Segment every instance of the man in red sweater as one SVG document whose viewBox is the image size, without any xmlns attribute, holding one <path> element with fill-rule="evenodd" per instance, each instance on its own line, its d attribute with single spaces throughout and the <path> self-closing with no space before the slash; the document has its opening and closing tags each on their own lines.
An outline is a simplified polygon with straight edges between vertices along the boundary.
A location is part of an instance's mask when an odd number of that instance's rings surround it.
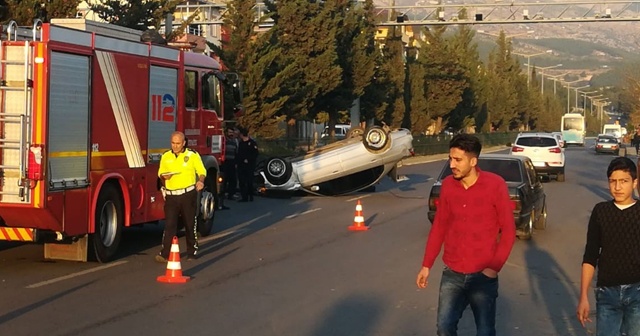
<svg viewBox="0 0 640 336">
<path fill-rule="evenodd" d="M 515 226 L 513 214 L 514 205 L 511 201 L 505 181 L 498 175 L 480 170 L 477 165 L 482 146 L 478 138 L 467 134 L 458 134 L 450 142 L 449 164 L 453 174 L 443 179 L 440 200 L 434 222 L 428 237 L 423 262 L 416 281 L 418 288 L 427 288 L 430 271 L 444 243 L 443 261 L 445 265 L 442 275 L 440 286 L 437 320 L 437 336 L 457 335 L 457 324 L 467 306 L 471 306 L 475 319 L 478 336 L 496 335 L 495 325 L 496 301 L 498 294 L 498 273 L 507 260 L 515 240 Z"/>
</svg>

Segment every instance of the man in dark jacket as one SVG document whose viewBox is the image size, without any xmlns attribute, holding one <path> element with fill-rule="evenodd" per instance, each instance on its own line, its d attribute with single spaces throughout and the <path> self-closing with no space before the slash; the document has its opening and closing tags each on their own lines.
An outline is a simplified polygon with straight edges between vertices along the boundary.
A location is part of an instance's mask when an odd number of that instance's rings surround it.
<svg viewBox="0 0 640 336">
<path fill-rule="evenodd" d="M 258 145 L 249 135 L 247 128 L 239 127 L 240 137 L 236 159 L 237 168 L 240 191 L 242 198 L 239 202 L 253 201 L 253 176 L 258 153 Z"/>
<path fill-rule="evenodd" d="M 232 127 L 228 127 L 226 131 L 227 134 L 226 141 L 225 158 L 222 167 L 222 171 L 224 174 L 224 186 L 223 190 L 228 200 L 234 200 L 234 194 L 235 196 L 238 181 L 236 171 L 237 171 L 236 162 L 236 158 L 238 146 L 238 140 L 235 135 L 235 129 Z"/>
</svg>

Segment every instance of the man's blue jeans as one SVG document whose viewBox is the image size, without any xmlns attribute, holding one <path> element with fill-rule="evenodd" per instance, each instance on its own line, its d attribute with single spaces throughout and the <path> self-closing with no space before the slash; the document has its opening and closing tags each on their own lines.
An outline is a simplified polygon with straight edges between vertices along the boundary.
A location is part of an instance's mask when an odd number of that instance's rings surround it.
<svg viewBox="0 0 640 336">
<path fill-rule="evenodd" d="M 437 323 L 437 336 L 453 336 L 457 335 L 457 325 L 466 307 L 470 305 L 473 312 L 478 336 L 496 336 L 495 326 L 496 306 L 496 300 L 498 296 L 498 279 L 487 277 L 481 272 L 469 274 L 456 273 L 445 266 L 442 276 L 440 287 Z"/>
<path fill-rule="evenodd" d="M 597 316 L 596 317 L 597 327 L 597 336 L 611 336 L 613 335 L 640 336 L 640 282 L 635 284 L 605 287 L 599 287 L 595 289 L 596 305 Z"/>
</svg>

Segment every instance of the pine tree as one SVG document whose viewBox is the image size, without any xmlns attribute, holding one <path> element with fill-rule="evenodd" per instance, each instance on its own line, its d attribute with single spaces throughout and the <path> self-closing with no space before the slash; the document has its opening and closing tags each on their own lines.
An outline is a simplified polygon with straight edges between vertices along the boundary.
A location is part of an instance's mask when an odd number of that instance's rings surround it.
<svg viewBox="0 0 640 336">
<path fill-rule="evenodd" d="M 330 19 L 337 28 L 334 43 L 336 47 L 337 55 L 336 62 L 341 70 L 341 77 L 337 86 L 325 94 L 317 96 L 314 100 L 315 114 L 323 111 L 329 114 L 329 131 L 333 132 L 332 128 L 343 113 L 347 112 L 352 106 L 354 100 L 363 95 L 366 87 L 370 84 L 375 72 L 375 50 L 374 38 L 376 29 L 373 17 L 373 7 L 372 0 L 367 0 L 361 7 L 351 0 L 333 0 L 325 2 L 323 10 L 331 13 Z"/>
<path fill-rule="evenodd" d="M 484 98 L 483 93 L 483 65 L 479 57 L 477 46 L 473 41 L 475 34 L 474 30 L 467 26 L 460 26 L 450 42 L 454 54 L 457 58 L 464 72 L 465 81 L 469 84 L 463 90 L 461 96 L 461 100 L 449 115 L 447 125 L 457 129 L 472 130 L 476 125 L 476 116 L 483 105 Z"/>
<path fill-rule="evenodd" d="M 165 18 L 167 14 L 173 13 L 178 4 L 182 2 L 181 0 L 131 0 L 127 1 L 113 0 L 100 0 L 95 4 L 90 4 L 91 10 L 95 12 L 98 17 L 103 20 L 110 23 L 121 26 L 144 31 L 151 27 L 158 29 Z"/>
<path fill-rule="evenodd" d="M 223 23 L 221 29 L 223 33 L 220 46 L 207 42 L 208 46 L 221 61 L 223 67 L 229 74 L 233 73 L 237 75 L 233 82 L 228 82 L 225 88 L 224 95 L 224 112 L 225 120 L 232 120 L 235 116 L 235 108 L 242 108 L 244 112 L 242 97 L 246 96 L 245 88 L 242 84 L 244 80 L 248 75 L 248 61 L 256 40 L 257 34 L 254 29 L 255 11 L 255 3 L 250 1 L 238 0 L 232 0 L 227 3 L 227 11 L 223 18 Z"/>
<path fill-rule="evenodd" d="M 20 26 L 24 26 L 33 24 L 34 19 L 39 19 L 47 23 L 52 18 L 70 18 L 75 17 L 80 0 L 53 0 L 49 2 L 44 2 L 40 0 L 7 0 L 0 4 L 4 9 L 3 18 L 13 20 Z"/>
<path fill-rule="evenodd" d="M 505 35 L 502 31 L 496 42 L 497 46 L 490 55 L 487 70 L 487 84 L 491 88 L 487 90 L 487 106 L 490 116 L 489 120 L 496 130 L 504 131 L 508 131 L 511 125 L 513 118 L 517 116 L 518 98 L 518 93 L 516 89 L 522 77 L 518 61 L 511 54 L 512 51 L 511 42 L 507 40 Z"/>
<path fill-rule="evenodd" d="M 400 127 L 403 121 L 406 110 L 404 93 L 405 87 L 405 73 L 404 46 L 402 40 L 402 33 L 399 27 L 390 27 L 389 35 L 387 36 L 383 50 L 383 63 L 380 67 L 388 82 L 387 93 L 387 104 L 384 109 L 377 111 L 376 119 L 389 125 L 393 128 Z"/>
<path fill-rule="evenodd" d="M 449 116 L 450 112 L 459 104 L 463 90 L 468 86 L 467 80 L 465 76 L 465 70 L 456 54 L 455 44 L 449 43 L 444 37 L 445 27 L 437 27 L 430 30 L 425 28 L 424 32 L 425 40 L 421 44 L 419 59 L 426 71 L 426 93 L 429 115 L 431 119 L 435 121 L 436 125 L 435 131 L 438 132 L 444 128 L 444 119 Z"/>
</svg>

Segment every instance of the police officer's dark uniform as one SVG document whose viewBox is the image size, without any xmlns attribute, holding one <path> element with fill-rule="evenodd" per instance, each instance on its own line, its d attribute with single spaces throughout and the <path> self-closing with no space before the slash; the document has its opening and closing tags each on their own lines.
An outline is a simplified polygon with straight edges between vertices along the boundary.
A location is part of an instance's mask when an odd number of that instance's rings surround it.
<svg viewBox="0 0 640 336">
<path fill-rule="evenodd" d="M 239 202 L 253 201 L 253 182 L 256 160 L 259 153 L 256 141 L 248 136 L 248 131 L 243 128 L 240 129 L 241 137 L 238 147 L 236 158 L 238 177 L 242 199 Z"/>
<path fill-rule="evenodd" d="M 196 215 L 198 196 L 197 191 L 203 189 L 206 170 L 200 156 L 196 151 L 184 147 L 185 142 L 183 133 L 176 132 L 171 136 L 172 150 L 166 151 L 161 158 L 158 175 L 165 182 L 165 203 L 164 207 L 165 217 L 165 226 L 161 253 L 155 257 L 158 262 L 165 262 L 169 255 L 173 237 L 176 235 L 178 221 L 181 215 L 185 225 L 187 247 L 187 259 L 194 259 L 197 253 L 198 247 L 196 235 Z M 178 146 L 181 140 L 183 146 Z M 174 150 L 178 150 L 177 154 Z"/>
</svg>

